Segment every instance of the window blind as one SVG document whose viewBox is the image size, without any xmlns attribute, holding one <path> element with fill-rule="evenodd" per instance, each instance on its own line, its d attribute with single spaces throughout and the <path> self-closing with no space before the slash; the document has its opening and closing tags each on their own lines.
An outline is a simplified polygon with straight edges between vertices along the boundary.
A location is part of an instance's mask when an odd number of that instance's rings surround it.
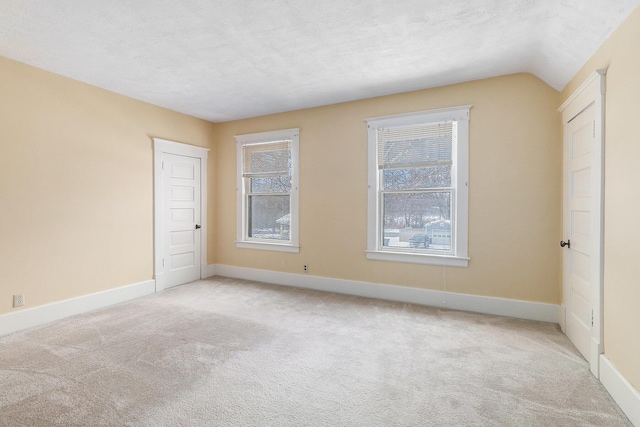
<svg viewBox="0 0 640 427">
<path fill-rule="evenodd" d="M 390 128 L 378 128 L 377 133 L 378 169 L 400 169 L 448 165 L 452 164 L 452 147 L 454 135 L 454 120 L 436 123 Z"/>
<path fill-rule="evenodd" d="M 267 143 L 249 144 L 243 146 L 243 167 L 242 176 L 250 178 L 267 177 L 274 176 L 289 175 L 291 148 L 291 140 L 286 140 L 276 141 Z"/>
</svg>

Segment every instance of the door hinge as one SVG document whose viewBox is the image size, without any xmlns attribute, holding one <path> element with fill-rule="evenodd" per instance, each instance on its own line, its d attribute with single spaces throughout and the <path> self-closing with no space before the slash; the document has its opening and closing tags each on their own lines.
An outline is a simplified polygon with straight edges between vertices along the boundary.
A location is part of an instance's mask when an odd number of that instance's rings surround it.
<svg viewBox="0 0 640 427">
<path fill-rule="evenodd" d="M 165 265 L 165 261 L 163 258 L 162 260 L 162 265 L 163 269 Z"/>
<path fill-rule="evenodd" d="M 594 325 L 594 311 L 592 310 L 591 323 L 592 328 Z"/>
<path fill-rule="evenodd" d="M 596 124 L 594 120 L 592 128 L 593 130 L 593 137 L 595 140 L 596 134 Z"/>
</svg>

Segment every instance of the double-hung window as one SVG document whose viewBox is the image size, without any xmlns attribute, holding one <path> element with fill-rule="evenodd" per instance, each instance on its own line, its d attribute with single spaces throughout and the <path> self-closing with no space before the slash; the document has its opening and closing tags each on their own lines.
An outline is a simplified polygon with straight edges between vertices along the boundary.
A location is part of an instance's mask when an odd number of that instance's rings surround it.
<svg viewBox="0 0 640 427">
<path fill-rule="evenodd" d="M 468 263 L 468 140 L 469 106 L 451 108 L 367 119 L 368 131 L 369 167 L 368 223 L 367 259 L 465 267 Z"/>
<path fill-rule="evenodd" d="M 237 247 L 299 253 L 298 224 L 298 189 L 299 163 L 298 159 L 299 129 L 284 130 L 236 136 L 238 173 L 237 180 Z"/>
</svg>

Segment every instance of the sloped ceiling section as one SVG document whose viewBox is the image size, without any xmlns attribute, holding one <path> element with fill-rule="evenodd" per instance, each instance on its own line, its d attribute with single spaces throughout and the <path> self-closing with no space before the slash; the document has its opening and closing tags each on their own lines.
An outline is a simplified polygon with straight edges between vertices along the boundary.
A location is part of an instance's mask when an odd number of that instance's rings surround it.
<svg viewBox="0 0 640 427">
<path fill-rule="evenodd" d="M 640 0 L 471 0 L 451 1 L 417 0 L 323 0 L 243 0 L 84 0 L 0 0 L 0 55 L 147 102 L 215 122 L 237 119 L 444 85 L 518 72 L 531 72 L 555 88 L 561 90 L 616 27 L 640 4 Z"/>
</svg>

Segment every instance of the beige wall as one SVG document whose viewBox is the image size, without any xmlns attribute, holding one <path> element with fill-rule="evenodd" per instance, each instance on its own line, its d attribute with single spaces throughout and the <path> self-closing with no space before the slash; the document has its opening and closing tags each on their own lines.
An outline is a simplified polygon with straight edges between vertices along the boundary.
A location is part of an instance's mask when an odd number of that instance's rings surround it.
<svg viewBox="0 0 640 427">
<path fill-rule="evenodd" d="M 638 258 L 640 239 L 640 193 L 636 190 L 640 179 L 640 134 L 637 123 L 640 116 L 640 6 L 629 17 L 598 50 L 561 94 L 563 102 L 595 69 L 607 68 L 605 159 L 604 316 L 604 342 L 605 354 L 636 389 L 640 389 L 640 341 L 639 337 L 640 323 L 640 265 Z"/>
<path fill-rule="evenodd" d="M 212 143 L 213 124 L 121 96 L 0 57 L 0 314 L 18 310 L 12 308 L 12 294 L 24 292 L 27 308 L 151 279 L 153 274 L 153 154 L 151 137 L 159 137 L 207 147 Z"/>
<path fill-rule="evenodd" d="M 219 237 L 210 243 L 210 253 L 215 253 L 215 263 L 294 273 L 302 273 L 303 264 L 309 264 L 311 275 L 400 285 L 421 288 L 550 303 L 560 303 L 561 253 L 557 243 L 561 235 L 561 146 L 558 92 L 531 75 L 519 74 L 427 90 L 225 123 L 217 125 L 217 171 L 214 195 L 218 207 L 215 225 Z M 469 269 L 375 261 L 365 259 L 367 216 L 367 136 L 364 118 L 462 105 L 472 104 L 470 123 L 470 146 Z M 236 224 L 236 151 L 233 135 L 289 128 L 300 127 L 300 236 L 301 250 L 298 255 L 235 248 Z"/>
</svg>

